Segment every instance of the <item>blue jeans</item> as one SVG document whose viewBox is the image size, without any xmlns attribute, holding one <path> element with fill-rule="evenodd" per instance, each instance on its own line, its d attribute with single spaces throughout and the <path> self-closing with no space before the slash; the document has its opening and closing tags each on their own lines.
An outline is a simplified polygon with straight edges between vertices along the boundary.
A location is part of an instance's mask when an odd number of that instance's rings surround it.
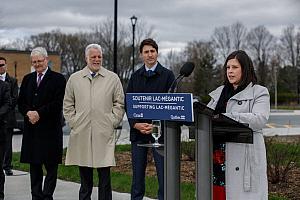
<svg viewBox="0 0 300 200">
<path fill-rule="evenodd" d="M 137 141 L 131 143 L 132 168 L 133 174 L 132 180 L 131 195 L 131 200 L 142 200 L 144 196 L 145 192 L 145 174 L 147 163 L 147 156 L 148 148 L 146 147 L 141 147 L 136 145 L 144 142 Z M 156 148 L 152 148 L 152 151 L 155 163 L 157 174 L 159 186 L 158 194 L 158 198 L 159 200 L 163 200 L 164 198 L 164 157 L 159 154 L 156 150 Z"/>
</svg>

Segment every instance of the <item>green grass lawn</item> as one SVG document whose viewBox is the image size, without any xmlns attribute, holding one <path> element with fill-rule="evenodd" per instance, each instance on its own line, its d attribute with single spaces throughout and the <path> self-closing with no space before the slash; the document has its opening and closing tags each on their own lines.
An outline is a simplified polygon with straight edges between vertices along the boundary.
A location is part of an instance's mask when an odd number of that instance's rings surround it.
<svg viewBox="0 0 300 200">
<path fill-rule="evenodd" d="M 112 183 L 112 187 L 114 191 L 130 193 L 131 181 L 131 176 L 126 174 L 121 173 L 112 171 L 111 176 Z M 64 180 L 80 183 L 79 171 L 77 166 L 68 166 L 60 165 L 58 171 L 58 178 Z M 181 199 L 186 200 L 195 200 L 195 185 L 188 183 L 181 183 Z M 146 196 L 152 198 L 156 198 L 157 194 L 158 184 L 156 177 L 146 177 Z M 13 163 L 14 169 L 25 171 L 29 171 L 29 164 L 23 164 L 19 162 L 20 153 L 13 153 Z M 118 145 L 116 148 L 116 152 L 130 151 L 130 145 Z M 269 200 L 286 200 L 288 199 L 281 198 L 270 194 Z M 98 181 L 96 176 L 94 176 L 94 185 L 96 186 Z"/>
<path fill-rule="evenodd" d="M 300 106 L 298 105 L 278 105 L 277 108 L 279 110 L 300 110 Z M 271 109 L 275 109 L 274 104 L 273 106 L 272 104 Z"/>
</svg>

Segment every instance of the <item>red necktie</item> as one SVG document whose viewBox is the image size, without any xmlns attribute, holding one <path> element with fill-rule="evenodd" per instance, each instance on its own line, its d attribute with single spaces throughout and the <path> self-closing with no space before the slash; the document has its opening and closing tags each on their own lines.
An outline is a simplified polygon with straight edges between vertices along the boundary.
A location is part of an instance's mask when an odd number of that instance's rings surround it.
<svg viewBox="0 0 300 200">
<path fill-rule="evenodd" d="M 40 83 L 41 83 L 43 74 L 41 73 L 38 74 L 37 87 L 39 87 Z"/>
</svg>

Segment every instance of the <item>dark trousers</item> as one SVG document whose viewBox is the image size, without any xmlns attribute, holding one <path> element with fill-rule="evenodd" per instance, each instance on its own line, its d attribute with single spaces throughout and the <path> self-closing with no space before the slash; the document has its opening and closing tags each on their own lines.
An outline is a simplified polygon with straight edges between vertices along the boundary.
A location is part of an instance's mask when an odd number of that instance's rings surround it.
<svg viewBox="0 0 300 200">
<path fill-rule="evenodd" d="M 144 147 L 140 147 L 136 145 L 143 142 L 132 142 L 131 144 L 132 160 L 132 168 L 133 174 L 132 181 L 131 196 L 131 200 L 142 200 L 144 196 L 145 192 L 145 174 L 147 163 L 147 158 L 148 148 Z M 158 194 L 158 198 L 159 200 L 163 200 L 164 198 L 164 159 L 156 150 L 156 148 L 152 148 L 153 155 L 155 163 L 157 174 L 159 186 Z"/>
<path fill-rule="evenodd" d="M 56 186 L 57 178 L 57 174 L 58 164 L 32 164 L 31 162 L 30 166 L 30 170 L 31 188 L 32 200 L 53 200 L 53 194 Z M 46 172 L 47 173 L 44 182 L 44 186 L 42 186 L 43 184 L 43 165 L 45 166 Z"/>
<path fill-rule="evenodd" d="M 12 142 L 13 132 L 13 128 L 7 128 L 5 139 L 5 150 L 3 164 L 3 169 L 6 170 L 12 169 Z"/>
<path fill-rule="evenodd" d="M 0 170 L 0 198 L 4 198 L 4 190 L 5 176 L 3 170 Z M 3 162 L 4 153 L 5 149 L 5 145 L 2 141 L 0 144 L 0 166 L 2 166 Z"/>
<path fill-rule="evenodd" d="M 110 167 L 104 167 L 102 168 L 97 168 L 98 178 L 99 182 L 98 183 L 98 200 L 112 200 L 112 191 L 111 186 L 110 171 Z M 91 196 L 93 187 L 93 168 L 87 167 L 81 167 L 80 165 L 79 169 L 81 181 L 81 184 L 79 192 L 79 200 L 91 200 Z"/>
</svg>

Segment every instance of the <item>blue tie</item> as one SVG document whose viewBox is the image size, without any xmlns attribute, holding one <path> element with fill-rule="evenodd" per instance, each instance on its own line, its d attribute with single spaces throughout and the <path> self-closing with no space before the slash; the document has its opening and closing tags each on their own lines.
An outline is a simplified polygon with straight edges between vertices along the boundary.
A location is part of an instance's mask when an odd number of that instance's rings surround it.
<svg viewBox="0 0 300 200">
<path fill-rule="evenodd" d="M 155 73 L 155 72 L 151 70 L 148 70 L 147 72 L 147 76 L 150 77 L 156 74 Z"/>
<path fill-rule="evenodd" d="M 94 78 L 96 74 L 94 71 L 93 73 L 91 73 L 92 78 Z"/>
</svg>

